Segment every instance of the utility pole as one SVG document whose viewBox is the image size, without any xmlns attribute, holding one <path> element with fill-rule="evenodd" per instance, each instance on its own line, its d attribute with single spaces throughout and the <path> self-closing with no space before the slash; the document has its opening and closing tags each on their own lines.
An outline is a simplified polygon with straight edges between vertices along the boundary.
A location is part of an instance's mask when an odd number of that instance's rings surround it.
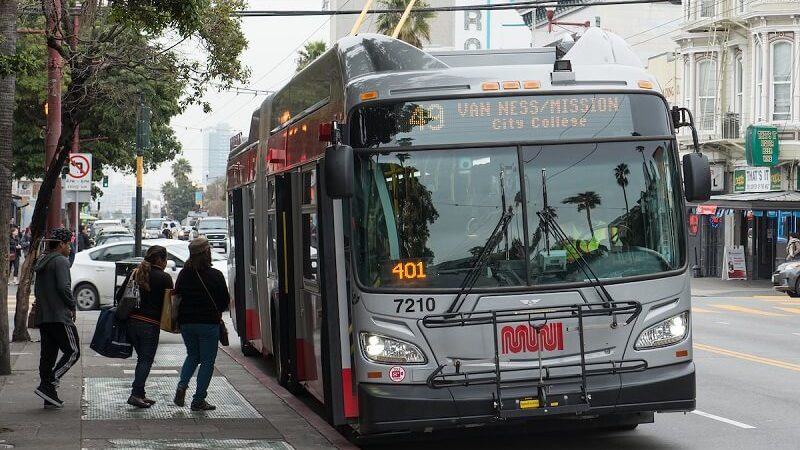
<svg viewBox="0 0 800 450">
<path fill-rule="evenodd" d="M 142 196 L 143 174 L 143 163 L 144 149 L 150 146 L 150 122 L 151 110 L 144 103 L 144 99 L 142 95 L 137 116 L 136 137 L 136 180 L 135 243 L 135 257 L 142 257 L 142 206 L 143 200 Z"/>
<path fill-rule="evenodd" d="M 47 119 L 45 142 L 45 156 L 46 171 L 54 162 L 58 143 L 61 133 L 61 100 L 62 60 L 60 54 L 52 48 L 48 48 L 48 80 L 46 109 Z M 46 231 L 48 236 L 52 229 L 58 227 L 61 223 L 61 188 L 60 179 L 56 178 L 48 210 Z M 53 31 L 58 30 L 61 19 L 61 2 L 51 2 L 55 13 L 48 18 L 47 29 Z M 60 45 L 61 41 L 59 33 L 54 31 L 53 37 Z"/>
</svg>

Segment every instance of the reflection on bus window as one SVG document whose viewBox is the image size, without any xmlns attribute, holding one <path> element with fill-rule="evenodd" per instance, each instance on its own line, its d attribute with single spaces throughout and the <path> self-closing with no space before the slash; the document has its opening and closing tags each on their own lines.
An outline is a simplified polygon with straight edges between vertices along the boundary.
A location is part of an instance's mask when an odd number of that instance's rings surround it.
<svg viewBox="0 0 800 450">
<path fill-rule="evenodd" d="M 439 287 L 458 286 L 468 272 L 476 255 L 483 249 L 505 210 L 511 209 L 514 215 L 506 231 L 493 239 L 490 260 L 486 270 L 477 282 L 478 286 L 505 286 L 524 285 L 526 281 L 523 224 L 517 153 L 514 148 L 492 148 L 488 149 L 423 151 L 374 156 L 361 164 L 359 174 L 362 186 L 355 204 L 362 210 L 356 214 L 363 218 L 356 223 L 361 239 L 360 271 L 363 282 L 375 287 L 418 283 Z"/>
<path fill-rule="evenodd" d="M 673 147 L 665 141 L 637 142 L 559 145 L 522 147 L 519 152 L 524 165 L 521 177 L 516 147 L 454 150 L 423 150 L 372 155 L 358 161 L 358 190 L 352 206 L 356 207 L 357 255 L 358 274 L 363 284 L 376 288 L 393 286 L 459 288 L 485 246 L 489 253 L 475 283 L 476 287 L 538 285 L 587 281 L 582 260 L 602 279 L 655 274 L 680 268 L 684 262 L 684 243 L 679 216 L 679 187 Z M 545 208 L 543 194 L 545 186 L 548 194 L 547 208 L 565 234 L 560 237 L 542 223 L 537 213 Z M 490 240 L 504 210 L 513 213 L 509 225 Z M 529 233 L 525 236 L 525 216 Z M 544 170 L 546 186 L 541 182 Z"/>
</svg>

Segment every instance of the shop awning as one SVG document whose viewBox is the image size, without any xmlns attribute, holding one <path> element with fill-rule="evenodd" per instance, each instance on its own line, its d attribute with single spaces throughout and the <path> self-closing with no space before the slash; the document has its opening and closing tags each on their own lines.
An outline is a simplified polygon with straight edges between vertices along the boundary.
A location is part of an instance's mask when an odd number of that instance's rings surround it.
<svg viewBox="0 0 800 450">
<path fill-rule="evenodd" d="M 724 194 L 711 196 L 711 199 L 704 204 L 713 205 L 723 208 L 754 210 L 800 210 L 800 192 L 796 191 L 774 191 L 772 192 Z"/>
</svg>

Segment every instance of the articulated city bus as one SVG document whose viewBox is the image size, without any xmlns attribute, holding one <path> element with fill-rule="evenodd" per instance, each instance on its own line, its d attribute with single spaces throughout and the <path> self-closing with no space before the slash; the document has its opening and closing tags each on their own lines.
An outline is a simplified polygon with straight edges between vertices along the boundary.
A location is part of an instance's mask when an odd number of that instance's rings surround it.
<svg viewBox="0 0 800 450">
<path fill-rule="evenodd" d="M 692 357 L 684 202 L 707 199 L 711 185 L 707 159 L 699 153 L 686 154 L 680 167 L 675 128 L 693 125 L 689 111 L 669 108 L 653 77 L 639 67 L 623 64 L 632 54 L 620 39 L 594 29 L 558 61 L 553 50 L 483 51 L 430 54 L 382 35 L 345 37 L 253 112 L 249 137 L 230 153 L 228 172 L 232 311 L 245 354 L 273 356 L 278 381 L 289 388 L 308 391 L 322 403 L 327 421 L 335 425 L 351 425 L 364 435 L 477 425 L 506 420 L 572 419 L 569 424 L 597 423 L 626 428 L 653 421 L 654 412 L 689 411 L 695 408 L 695 371 Z"/>
</svg>

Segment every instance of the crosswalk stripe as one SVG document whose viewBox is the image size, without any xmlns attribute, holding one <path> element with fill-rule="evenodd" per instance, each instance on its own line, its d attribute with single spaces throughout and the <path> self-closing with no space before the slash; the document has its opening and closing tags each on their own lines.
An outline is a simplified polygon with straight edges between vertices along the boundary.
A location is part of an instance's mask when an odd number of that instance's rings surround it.
<svg viewBox="0 0 800 450">
<path fill-rule="evenodd" d="M 800 308 L 782 307 L 774 307 L 780 310 L 794 314 L 800 314 Z"/>
<path fill-rule="evenodd" d="M 785 316 L 785 314 L 779 313 L 744 307 L 736 305 L 713 304 L 714 307 L 726 310 L 748 314 L 754 315 L 769 316 L 776 317 Z"/>
<path fill-rule="evenodd" d="M 693 306 L 690 310 L 694 313 L 712 313 L 715 311 L 707 309 Z"/>
</svg>

